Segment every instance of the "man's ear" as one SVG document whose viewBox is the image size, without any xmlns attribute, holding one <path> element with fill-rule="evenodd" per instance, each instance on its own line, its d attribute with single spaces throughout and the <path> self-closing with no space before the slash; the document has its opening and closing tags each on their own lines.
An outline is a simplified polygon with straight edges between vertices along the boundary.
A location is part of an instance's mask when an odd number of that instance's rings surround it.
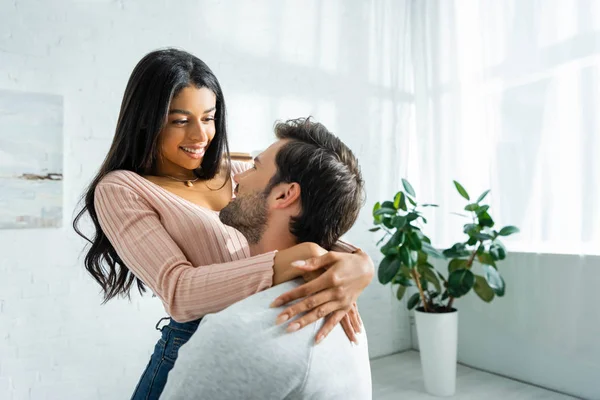
<svg viewBox="0 0 600 400">
<path fill-rule="evenodd" d="M 272 193 L 274 198 L 274 202 L 273 207 L 281 209 L 289 207 L 295 204 L 300 201 L 300 197 L 301 189 L 299 184 L 295 182 L 291 182 L 293 183 L 288 183 L 277 185 L 277 187 L 273 188 Z"/>
</svg>

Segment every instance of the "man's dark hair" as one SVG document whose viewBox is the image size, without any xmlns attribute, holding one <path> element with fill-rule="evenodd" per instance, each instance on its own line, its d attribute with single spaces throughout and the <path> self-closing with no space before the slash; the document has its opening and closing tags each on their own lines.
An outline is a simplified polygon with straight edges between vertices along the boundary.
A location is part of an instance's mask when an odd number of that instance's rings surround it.
<svg viewBox="0 0 600 400">
<path fill-rule="evenodd" d="M 311 121 L 310 117 L 290 120 L 276 124 L 274 129 L 277 138 L 290 140 L 278 152 L 275 160 L 277 171 L 270 181 L 267 189 L 268 193 L 276 184 L 296 182 L 300 185 L 302 210 L 299 215 L 293 218 L 290 224 L 290 232 L 296 236 L 298 242 L 314 242 L 328 250 L 355 223 L 364 200 L 363 181 L 357 159 L 349 148 L 338 138 L 328 131 L 324 125 Z"/>
</svg>

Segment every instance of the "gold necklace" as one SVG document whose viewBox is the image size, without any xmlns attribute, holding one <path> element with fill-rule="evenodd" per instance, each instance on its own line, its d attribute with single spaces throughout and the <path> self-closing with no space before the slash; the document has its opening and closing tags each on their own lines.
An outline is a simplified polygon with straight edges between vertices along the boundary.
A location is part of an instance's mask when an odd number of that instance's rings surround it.
<svg viewBox="0 0 600 400">
<path fill-rule="evenodd" d="M 196 179 L 190 180 L 182 180 L 168 175 L 164 175 L 164 176 L 176 181 L 179 182 L 186 183 L 184 184 L 188 187 L 193 187 L 193 183 L 199 180 L 198 176 Z"/>
</svg>

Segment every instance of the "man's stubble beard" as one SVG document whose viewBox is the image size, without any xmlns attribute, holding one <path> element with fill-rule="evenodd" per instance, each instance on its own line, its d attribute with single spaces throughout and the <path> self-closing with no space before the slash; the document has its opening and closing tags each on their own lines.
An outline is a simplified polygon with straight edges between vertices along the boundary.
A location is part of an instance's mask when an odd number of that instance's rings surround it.
<svg viewBox="0 0 600 400">
<path fill-rule="evenodd" d="M 240 195 L 220 211 L 219 218 L 223 223 L 236 229 L 244 235 L 249 244 L 254 245 L 260 242 L 266 229 L 268 219 L 267 196 L 266 192 L 256 192 L 246 195 Z"/>
</svg>

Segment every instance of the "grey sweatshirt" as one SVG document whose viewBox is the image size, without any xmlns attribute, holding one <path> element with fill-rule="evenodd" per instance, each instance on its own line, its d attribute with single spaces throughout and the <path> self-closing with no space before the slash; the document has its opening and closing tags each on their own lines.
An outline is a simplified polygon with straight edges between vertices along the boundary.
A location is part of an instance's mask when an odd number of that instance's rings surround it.
<svg viewBox="0 0 600 400">
<path fill-rule="evenodd" d="M 180 348 L 175 368 L 169 373 L 168 382 L 160 399 L 202 399 L 206 400 L 251 399 L 319 399 L 370 400 L 372 391 L 366 332 L 359 333 L 359 345 L 353 345 L 338 324 L 319 345 L 313 344 L 316 334 L 325 321 L 319 321 L 293 333 L 285 332 L 288 322 L 276 327 L 275 318 L 285 307 L 269 308 L 269 304 L 278 296 L 302 284 L 302 279 L 279 285 L 254 295 L 229 307 L 221 312 L 205 316 L 197 331 L 188 342 Z"/>
</svg>

